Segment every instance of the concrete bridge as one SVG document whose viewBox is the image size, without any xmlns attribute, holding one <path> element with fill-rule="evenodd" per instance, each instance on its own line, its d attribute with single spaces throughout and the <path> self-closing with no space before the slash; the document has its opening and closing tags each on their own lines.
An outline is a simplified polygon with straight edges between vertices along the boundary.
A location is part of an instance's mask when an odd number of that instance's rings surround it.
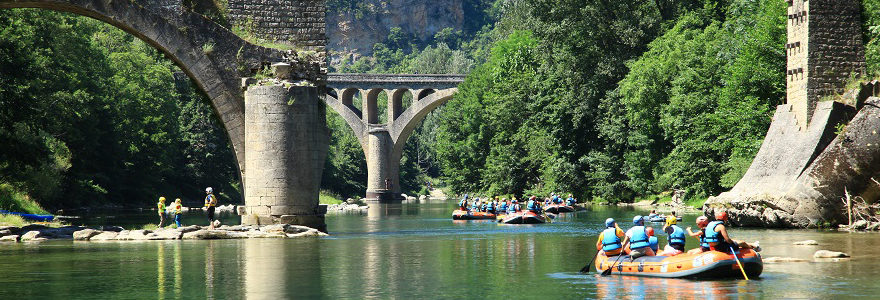
<svg viewBox="0 0 880 300">
<path fill-rule="evenodd" d="M 464 75 L 369 74 L 368 74 L 329 74 L 327 81 L 327 94 L 324 98 L 325 103 L 343 117 L 356 135 L 365 154 L 368 170 L 367 190 L 365 194 L 368 201 L 379 202 L 393 202 L 402 200 L 400 187 L 399 172 L 400 160 L 407 140 L 415 128 L 430 112 L 450 99 L 457 90 L 457 85 L 464 80 Z M 378 98 L 383 91 L 387 96 L 387 122 L 379 124 Z M 409 107 L 402 107 L 405 94 L 411 95 L 412 101 Z M 354 102 L 355 95 L 360 95 L 361 107 L 355 107 Z"/>
</svg>

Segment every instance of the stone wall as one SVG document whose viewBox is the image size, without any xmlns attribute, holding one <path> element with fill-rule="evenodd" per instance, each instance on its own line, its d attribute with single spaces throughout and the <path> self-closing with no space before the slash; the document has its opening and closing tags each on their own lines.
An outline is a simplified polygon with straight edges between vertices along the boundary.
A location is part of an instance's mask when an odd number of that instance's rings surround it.
<svg viewBox="0 0 880 300">
<path fill-rule="evenodd" d="M 787 0 L 788 42 L 785 46 L 788 58 L 787 63 L 787 103 L 791 105 L 801 128 L 805 128 L 811 119 L 817 103 L 825 97 L 843 93 L 844 86 L 850 78 L 864 72 L 865 66 L 864 50 L 861 34 L 860 6 L 858 0 Z"/>
<path fill-rule="evenodd" d="M 269 41 L 290 45 L 307 50 L 323 51 L 326 45 L 325 22 L 325 0 L 228 0 L 228 11 L 232 25 L 240 26 L 250 31 L 260 38 Z"/>
</svg>

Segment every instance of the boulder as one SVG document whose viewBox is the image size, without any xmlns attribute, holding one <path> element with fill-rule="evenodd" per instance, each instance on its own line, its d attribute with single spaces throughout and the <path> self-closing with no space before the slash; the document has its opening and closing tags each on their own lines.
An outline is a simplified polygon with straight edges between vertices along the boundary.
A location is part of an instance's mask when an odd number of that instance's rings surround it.
<svg viewBox="0 0 880 300">
<path fill-rule="evenodd" d="M 289 238 L 307 237 L 314 236 L 327 236 L 327 234 L 319 231 L 316 229 L 309 228 L 311 229 L 309 230 L 297 233 L 287 234 L 286 236 Z"/>
<path fill-rule="evenodd" d="M 101 231 L 105 231 L 105 232 L 109 231 L 118 233 L 124 230 L 124 228 L 119 226 L 102 226 L 101 229 Z"/>
<path fill-rule="evenodd" d="M 248 238 L 284 238 L 288 236 L 285 233 L 281 232 L 266 232 L 257 230 L 253 230 L 245 233 Z"/>
<path fill-rule="evenodd" d="M 798 258 L 788 257 L 765 257 L 767 258 L 763 258 L 763 262 L 766 263 L 777 263 L 796 262 L 807 262 L 807 260 Z"/>
<path fill-rule="evenodd" d="M 249 231 L 253 229 L 251 226 L 237 225 L 230 226 L 228 225 L 223 225 L 221 226 L 216 229 L 221 230 L 222 230 L 238 232 L 245 232 Z"/>
<path fill-rule="evenodd" d="M 185 234 L 186 233 L 192 232 L 196 231 L 201 230 L 201 227 L 197 225 L 189 225 L 191 226 L 187 226 L 176 228 L 177 231 Z"/>
<path fill-rule="evenodd" d="M 873 231 L 880 230 L 880 222 L 872 222 L 864 229 L 868 231 Z"/>
<path fill-rule="evenodd" d="M 147 240 L 149 234 L 153 232 L 149 230 L 126 230 L 119 232 L 115 239 L 118 240 Z"/>
<path fill-rule="evenodd" d="M 104 231 L 94 236 L 89 239 L 89 241 L 102 241 L 115 240 L 116 238 L 119 234 L 118 232 L 110 231 Z"/>
<path fill-rule="evenodd" d="M 84 229 L 79 231 L 74 232 L 72 236 L 74 241 L 87 241 L 93 237 L 103 232 L 92 229 Z"/>
<path fill-rule="evenodd" d="M 184 233 L 175 229 L 160 229 L 146 235 L 146 240 L 175 240 L 180 239 Z"/>
<path fill-rule="evenodd" d="M 229 239 L 246 238 L 248 237 L 246 233 L 237 232 L 233 232 L 218 230 L 205 230 L 200 230 L 183 234 L 182 239 Z"/>
<path fill-rule="evenodd" d="M 851 257 L 847 254 L 842 252 L 838 252 L 826 250 L 819 250 L 814 253 L 813 257 L 816 258 L 846 258 Z"/>
<path fill-rule="evenodd" d="M 806 240 L 802 241 L 794 242 L 793 245 L 818 245 L 818 242 L 814 240 Z"/>
<path fill-rule="evenodd" d="M 0 229 L 0 237 L 8 235 L 13 235 L 14 233 L 9 229 Z"/>
<path fill-rule="evenodd" d="M 864 220 L 859 220 L 855 222 L 849 227 L 853 230 L 862 230 L 866 229 L 869 224 L 869 222 Z"/>
<path fill-rule="evenodd" d="M 18 242 L 19 236 L 17 235 L 5 235 L 7 236 L 0 237 L 0 242 Z"/>
<path fill-rule="evenodd" d="M 34 240 L 40 236 L 40 231 L 33 230 L 25 233 L 25 234 L 21 236 L 20 240 L 23 242 Z"/>
</svg>

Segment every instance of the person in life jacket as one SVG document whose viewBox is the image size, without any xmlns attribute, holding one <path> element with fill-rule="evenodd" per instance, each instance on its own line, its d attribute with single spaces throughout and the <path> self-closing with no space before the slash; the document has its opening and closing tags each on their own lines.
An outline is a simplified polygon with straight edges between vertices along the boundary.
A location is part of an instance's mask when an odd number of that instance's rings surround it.
<svg viewBox="0 0 880 300">
<path fill-rule="evenodd" d="M 664 249 L 665 250 L 657 255 L 672 256 L 680 254 L 684 252 L 686 241 L 686 233 L 681 227 L 677 225 L 677 218 L 674 211 L 672 214 L 666 218 L 666 222 L 662 230 L 668 235 L 668 242 Z"/>
<path fill-rule="evenodd" d="M 474 202 L 471 208 L 472 211 L 479 212 L 481 208 L 481 202 L 480 198 L 475 198 Z"/>
<path fill-rule="evenodd" d="M 624 231 L 619 227 L 613 218 L 607 218 L 605 222 L 606 229 L 602 231 L 598 237 L 596 244 L 596 248 L 601 252 L 598 253 L 610 256 L 619 255 L 623 249 L 621 241 L 625 235 Z"/>
<path fill-rule="evenodd" d="M 460 200 L 459 205 L 459 209 L 463 211 L 468 211 L 468 194 L 465 194 L 462 200 Z"/>
<path fill-rule="evenodd" d="M 566 201 L 566 205 L 570 206 L 574 206 L 576 204 L 576 200 L 574 199 L 572 194 L 569 194 L 567 199 Z"/>
<path fill-rule="evenodd" d="M 181 199 L 177 198 L 174 203 L 174 210 L 175 216 L 174 220 L 178 228 L 182 227 L 181 221 L 182 209 Z"/>
<path fill-rule="evenodd" d="M 646 230 L 646 234 L 648 235 L 649 239 L 649 245 L 652 250 L 656 253 L 658 252 L 659 248 L 659 243 L 658 239 L 655 235 L 654 229 L 651 227 L 647 227 Z"/>
<path fill-rule="evenodd" d="M 527 209 L 532 212 L 537 214 L 541 213 L 542 210 L 540 204 L 535 196 L 532 196 L 528 202 L 527 205 Z"/>
<path fill-rule="evenodd" d="M 486 208 L 486 212 L 488 213 L 495 214 L 496 210 L 495 207 L 495 203 L 492 201 L 491 201 L 487 203 Z"/>
<path fill-rule="evenodd" d="M 651 210 L 650 215 L 649 213 L 648 218 L 652 218 L 657 216 L 656 210 Z"/>
<path fill-rule="evenodd" d="M 160 228 L 164 226 L 166 215 L 165 210 L 166 212 L 166 205 L 165 203 L 166 199 L 165 197 L 161 197 L 158 199 L 157 208 L 160 219 L 160 221 L 158 227 Z"/>
<path fill-rule="evenodd" d="M 625 233 L 626 237 L 623 244 L 629 244 L 625 247 L 625 251 L 632 256 L 633 259 L 643 256 L 654 256 L 655 252 L 651 248 L 649 242 L 649 238 L 646 231 L 646 227 L 644 225 L 644 221 L 642 216 L 635 216 L 633 219 L 634 226 Z"/>
<path fill-rule="evenodd" d="M 688 251 L 687 254 L 698 254 L 703 252 L 710 251 L 709 244 L 705 240 L 705 236 L 704 231 L 708 224 L 708 219 L 704 216 L 700 216 L 696 219 L 696 223 L 701 230 L 696 232 L 692 232 L 691 227 L 687 227 L 687 231 L 689 236 L 695 237 L 699 238 L 700 242 L 700 247 Z"/>
<path fill-rule="evenodd" d="M 496 209 L 497 213 L 504 213 L 508 210 L 509 204 L 509 200 L 508 202 L 506 198 L 503 198 L 499 205 Z"/>
<path fill-rule="evenodd" d="M 217 200 L 215 195 L 213 195 L 213 189 L 210 187 L 206 187 L 206 193 L 207 195 L 205 199 L 204 207 L 206 208 L 209 221 L 209 228 L 212 229 L 214 228 L 215 213 L 215 209 L 217 205 Z"/>
<path fill-rule="evenodd" d="M 517 199 L 514 198 L 511 205 L 508 209 L 508 213 L 514 213 L 519 212 L 521 211 L 521 207 Z"/>
<path fill-rule="evenodd" d="M 728 213 L 723 211 L 715 213 L 715 221 L 709 222 L 705 230 L 705 241 L 708 243 L 711 250 L 728 253 L 731 251 L 739 251 L 740 248 L 745 249 L 753 249 L 758 252 L 760 252 L 760 246 L 758 242 L 755 242 L 753 246 L 745 242 L 733 240 L 730 236 L 725 225 L 724 225 L 728 218 Z"/>
</svg>

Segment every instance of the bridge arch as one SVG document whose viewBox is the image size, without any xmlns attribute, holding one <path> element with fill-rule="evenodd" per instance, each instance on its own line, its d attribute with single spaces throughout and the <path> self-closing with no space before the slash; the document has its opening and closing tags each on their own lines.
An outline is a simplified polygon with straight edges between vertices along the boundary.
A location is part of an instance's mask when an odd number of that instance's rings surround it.
<svg viewBox="0 0 880 300">
<path fill-rule="evenodd" d="M 94 0 L 0 0 L 0 9 L 31 8 L 73 13 L 102 21 L 129 33 L 165 54 L 170 59 L 208 96 L 213 111 L 220 119 L 232 147 L 241 178 L 244 178 L 244 109 L 243 94 L 238 83 L 241 74 L 257 69 L 266 62 L 282 60 L 284 56 L 279 51 L 250 44 L 223 27 L 202 16 L 172 4 L 177 1 L 159 0 L 131 1 Z M 220 68 L 216 66 L 236 66 L 233 68 Z"/>
</svg>

